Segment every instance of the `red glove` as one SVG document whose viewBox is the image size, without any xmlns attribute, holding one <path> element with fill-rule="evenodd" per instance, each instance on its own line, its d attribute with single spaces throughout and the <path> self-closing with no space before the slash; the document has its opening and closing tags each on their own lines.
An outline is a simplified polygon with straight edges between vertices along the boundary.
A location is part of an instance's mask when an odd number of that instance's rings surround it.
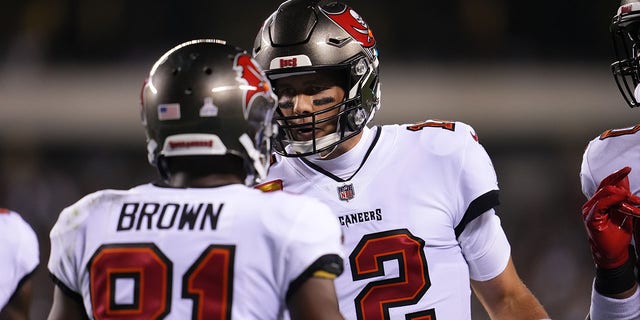
<svg viewBox="0 0 640 320">
<path fill-rule="evenodd" d="M 631 172 L 631 167 L 625 167 L 603 179 L 596 192 L 582 207 L 582 215 L 587 234 L 589 238 L 592 255 L 597 266 L 604 269 L 612 269 L 623 265 L 629 258 L 629 248 L 633 225 L 633 216 L 640 216 L 640 209 L 634 206 L 640 204 L 640 197 L 631 194 L 627 175 Z"/>
</svg>

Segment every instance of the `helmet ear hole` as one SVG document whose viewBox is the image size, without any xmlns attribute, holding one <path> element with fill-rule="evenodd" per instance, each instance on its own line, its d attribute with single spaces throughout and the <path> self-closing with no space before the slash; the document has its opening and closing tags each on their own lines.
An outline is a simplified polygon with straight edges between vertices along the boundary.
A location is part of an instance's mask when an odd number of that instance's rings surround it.
<svg viewBox="0 0 640 320">
<path fill-rule="evenodd" d="M 361 129 L 364 122 L 365 122 L 366 118 L 366 114 L 363 108 L 360 107 L 348 113 L 346 117 L 346 128 L 350 131 L 356 131 Z"/>
</svg>

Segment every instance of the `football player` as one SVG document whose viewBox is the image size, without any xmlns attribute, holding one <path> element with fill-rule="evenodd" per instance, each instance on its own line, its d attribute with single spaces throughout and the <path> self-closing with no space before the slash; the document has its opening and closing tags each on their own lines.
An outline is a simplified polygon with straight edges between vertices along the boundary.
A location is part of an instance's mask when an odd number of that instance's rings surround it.
<svg viewBox="0 0 640 320">
<path fill-rule="evenodd" d="M 29 319 L 29 314 L 32 298 L 32 276 L 35 272 L 39 263 L 39 246 L 36 234 L 29 224 L 17 213 L 0 207 L 0 319 Z"/>
<path fill-rule="evenodd" d="M 163 184 L 146 184 L 127 190 L 103 190 L 89 195 L 62 211 L 50 234 L 52 248 L 48 267 L 56 285 L 49 319 L 161 319 L 276 319 L 288 309 L 294 319 L 341 319 L 333 279 L 342 272 L 341 229 L 327 206 L 312 198 L 282 193 L 264 193 L 244 184 L 266 175 L 276 101 L 267 79 L 249 54 L 220 40 L 202 39 L 183 43 L 168 51 L 152 67 L 142 90 L 142 122 L 146 131 L 149 162 L 158 168 Z"/>
<path fill-rule="evenodd" d="M 634 269 L 637 269 L 637 256 L 640 240 L 640 229 L 638 222 L 640 198 L 640 160 L 637 155 L 640 150 L 640 125 L 626 128 L 608 130 L 589 142 L 583 156 L 580 174 L 583 194 L 588 198 L 582 209 L 582 215 L 595 266 L 595 270 L 590 311 L 591 320 L 606 319 L 640 319 L 640 294 Z M 640 43 L 640 1 L 623 0 L 612 21 L 610 28 L 614 41 L 616 60 L 612 65 L 613 75 L 622 95 L 629 106 L 637 108 L 640 97 L 640 68 L 638 50 Z M 635 251 L 632 245 L 635 241 Z"/>
<path fill-rule="evenodd" d="M 380 126 L 371 128 L 367 126 L 380 106 L 379 61 L 375 38 L 368 24 L 350 7 L 343 3 L 312 0 L 291 0 L 283 3 L 263 24 L 255 40 L 253 54 L 272 82 L 278 99 L 278 112 L 276 119 L 279 129 L 274 148 L 276 152 L 267 181 L 258 187 L 270 190 L 279 188 L 316 197 L 331 206 L 345 234 L 346 273 L 335 281 L 341 310 L 347 319 L 471 319 L 471 286 L 492 319 L 539 319 L 549 317 L 543 307 L 521 280 L 511 259 L 510 246 L 494 210 L 498 202 L 497 179 L 490 159 L 470 126 L 461 122 L 429 120 L 414 124 Z"/>
</svg>

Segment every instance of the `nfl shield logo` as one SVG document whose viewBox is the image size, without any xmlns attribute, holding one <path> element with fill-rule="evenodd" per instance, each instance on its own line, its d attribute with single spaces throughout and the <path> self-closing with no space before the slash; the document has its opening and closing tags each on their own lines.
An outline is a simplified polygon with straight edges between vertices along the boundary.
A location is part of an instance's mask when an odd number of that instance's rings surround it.
<svg viewBox="0 0 640 320">
<path fill-rule="evenodd" d="M 347 184 L 349 185 L 344 185 L 337 188 L 340 200 L 344 201 L 348 201 L 354 198 L 355 192 L 352 184 Z"/>
</svg>

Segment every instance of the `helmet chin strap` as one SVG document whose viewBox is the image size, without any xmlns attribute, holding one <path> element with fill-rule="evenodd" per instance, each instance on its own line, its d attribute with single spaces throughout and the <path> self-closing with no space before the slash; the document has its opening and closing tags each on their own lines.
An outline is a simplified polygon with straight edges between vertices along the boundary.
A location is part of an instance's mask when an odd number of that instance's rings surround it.
<svg viewBox="0 0 640 320">
<path fill-rule="evenodd" d="M 313 146 L 313 140 L 303 141 L 297 141 L 293 140 L 289 142 L 290 147 L 291 145 L 292 150 L 298 153 L 308 153 L 314 151 Z M 340 137 L 339 137 L 338 133 L 333 133 L 328 135 L 315 139 L 315 144 L 316 150 L 324 148 L 338 141 Z M 331 151 L 335 150 L 335 147 L 331 150 Z"/>
<path fill-rule="evenodd" d="M 261 156 L 261 153 L 255 148 L 253 143 L 250 138 L 246 133 L 239 137 L 240 142 L 246 150 L 249 157 L 252 161 L 252 165 L 254 168 L 257 176 L 253 177 L 258 182 L 266 179 L 268 166 L 269 166 L 268 159 L 264 159 L 265 157 Z"/>
<path fill-rule="evenodd" d="M 364 110 L 359 108 L 357 111 L 349 113 L 346 123 L 343 128 L 343 121 L 338 120 L 336 124 L 337 126 L 335 132 L 315 139 L 315 151 L 314 148 L 313 140 L 303 141 L 289 140 L 288 142 L 291 149 L 297 153 L 310 153 L 327 147 L 332 144 L 336 144 L 333 147 L 324 151 L 314 154 L 319 159 L 326 159 L 337 150 L 340 143 L 336 143 L 343 137 L 352 133 L 364 122 L 365 116 Z M 341 108 L 342 111 L 346 105 L 343 105 Z"/>
<path fill-rule="evenodd" d="M 149 139 L 147 143 L 148 161 L 150 164 L 155 165 L 157 160 L 156 157 L 157 157 L 155 153 L 157 149 L 158 145 L 156 141 L 153 139 Z"/>
<path fill-rule="evenodd" d="M 363 109 L 358 108 L 354 111 L 350 111 L 346 116 L 346 120 L 344 126 L 342 121 L 337 121 L 337 127 L 336 132 L 328 136 L 334 135 L 335 140 L 333 142 L 340 140 L 343 137 L 347 136 L 356 131 L 360 128 L 365 119 L 365 113 Z M 324 151 L 317 154 L 319 159 L 326 159 L 336 151 L 341 143 L 333 145 L 333 148 Z M 348 105 L 344 104 L 341 108 L 342 111 Z M 342 132 L 341 136 L 338 132 Z"/>
</svg>

